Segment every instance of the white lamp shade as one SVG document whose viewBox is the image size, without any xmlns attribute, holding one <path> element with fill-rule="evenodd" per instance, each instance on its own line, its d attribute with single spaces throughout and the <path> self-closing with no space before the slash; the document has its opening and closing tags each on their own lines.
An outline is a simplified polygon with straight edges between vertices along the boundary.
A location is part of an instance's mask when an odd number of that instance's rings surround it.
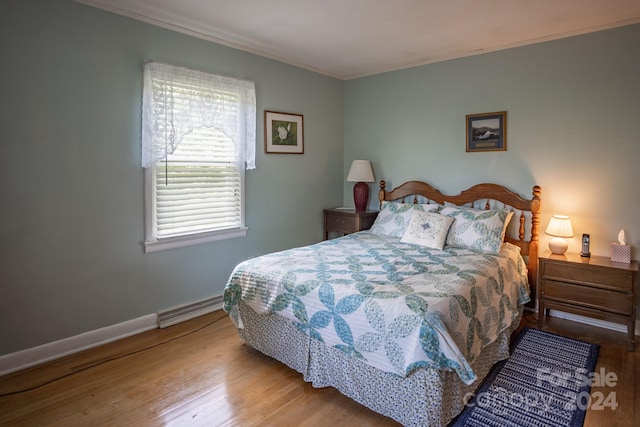
<svg viewBox="0 0 640 427">
<path fill-rule="evenodd" d="M 349 171 L 347 178 L 347 182 L 375 182 L 374 176 L 370 162 L 367 160 L 354 160 Z"/>
<path fill-rule="evenodd" d="M 549 248 L 553 254 L 561 255 L 565 253 L 568 247 L 568 243 L 563 238 L 573 237 L 573 232 L 570 217 L 563 215 L 553 215 L 545 231 L 545 233 L 554 237 L 549 241 Z"/>
<path fill-rule="evenodd" d="M 563 215 L 553 215 L 545 231 L 546 234 L 557 237 L 562 237 L 566 238 L 573 237 L 573 231 L 571 223 L 570 217 Z"/>
</svg>

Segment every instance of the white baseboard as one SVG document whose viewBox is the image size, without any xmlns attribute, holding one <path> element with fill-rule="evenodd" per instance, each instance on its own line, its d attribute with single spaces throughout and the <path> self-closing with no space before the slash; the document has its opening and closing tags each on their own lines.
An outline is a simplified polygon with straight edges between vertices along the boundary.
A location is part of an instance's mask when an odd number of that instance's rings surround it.
<svg viewBox="0 0 640 427">
<path fill-rule="evenodd" d="M 626 325 L 592 318 L 564 312 L 555 310 L 550 310 L 550 316 L 573 321 L 603 328 L 620 332 L 627 333 L 627 329 Z M 636 320 L 635 325 L 635 335 L 640 336 L 640 320 Z"/>
<path fill-rule="evenodd" d="M 0 356 L 0 376 L 21 370 L 85 350 L 160 327 L 165 327 L 203 315 L 221 309 L 223 302 L 222 295 L 171 309 L 160 313 L 151 314 L 110 326 L 98 329 L 60 340 L 35 347 Z"/>
<path fill-rule="evenodd" d="M 138 318 L 110 326 L 98 329 L 60 340 L 35 347 L 0 356 L 0 376 L 13 372 L 24 369 L 91 348 L 157 328 L 157 314 L 150 314 Z"/>
</svg>

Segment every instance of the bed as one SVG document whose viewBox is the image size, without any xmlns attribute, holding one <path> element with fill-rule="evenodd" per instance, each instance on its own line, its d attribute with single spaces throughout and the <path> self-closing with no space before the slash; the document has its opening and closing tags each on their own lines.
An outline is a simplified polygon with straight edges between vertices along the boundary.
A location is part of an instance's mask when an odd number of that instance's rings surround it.
<svg viewBox="0 0 640 427">
<path fill-rule="evenodd" d="M 525 303 L 530 303 L 537 276 L 538 230 L 540 207 L 540 187 L 534 186 L 531 198 L 525 198 L 497 184 L 479 184 L 453 196 L 445 195 L 425 182 L 409 181 L 387 192 L 385 181 L 381 181 L 379 190 L 380 212 L 371 229 L 307 246 L 265 255 L 240 263 L 232 272 L 224 292 L 224 308 L 237 326 L 241 338 L 251 346 L 296 370 L 315 387 L 333 387 L 358 402 L 405 425 L 432 426 L 446 425 L 464 409 L 465 401 L 497 361 L 507 358 L 511 333 L 518 327 Z"/>
</svg>

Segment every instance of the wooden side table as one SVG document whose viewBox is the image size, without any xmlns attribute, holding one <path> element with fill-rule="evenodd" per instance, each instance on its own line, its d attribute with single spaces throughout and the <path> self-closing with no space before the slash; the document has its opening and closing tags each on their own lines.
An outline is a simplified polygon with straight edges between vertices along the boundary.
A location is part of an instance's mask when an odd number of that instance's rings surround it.
<svg viewBox="0 0 640 427">
<path fill-rule="evenodd" d="M 348 234 L 369 229 L 373 224 L 377 216 L 378 211 L 367 210 L 362 212 L 358 212 L 354 209 L 333 209 L 324 209 L 324 239 L 327 240 L 330 232 L 335 232 L 344 234 Z"/>
<path fill-rule="evenodd" d="M 608 321 L 626 323 L 627 327 L 629 351 L 634 351 L 635 341 L 636 301 L 638 264 L 634 260 L 629 264 L 611 262 L 610 257 L 594 256 L 585 259 L 574 253 L 559 255 L 545 253 L 539 257 L 538 313 L 538 328 L 542 327 L 549 308 Z"/>
</svg>

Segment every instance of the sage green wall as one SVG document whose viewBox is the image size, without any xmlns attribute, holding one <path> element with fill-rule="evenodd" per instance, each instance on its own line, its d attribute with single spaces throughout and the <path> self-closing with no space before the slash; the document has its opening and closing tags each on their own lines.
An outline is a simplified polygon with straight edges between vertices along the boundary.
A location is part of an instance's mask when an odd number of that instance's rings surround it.
<svg viewBox="0 0 640 427">
<path fill-rule="evenodd" d="M 322 237 L 322 209 L 342 204 L 343 148 L 343 83 L 305 70 L 167 30 L 67 0 L 4 0 L 0 17 L 0 150 L 0 355 L 21 350 L 221 294 L 232 268 L 240 261 L 264 253 L 319 241 Z M 143 251 L 143 171 L 140 165 L 140 116 L 143 61 L 152 59 L 224 75 L 250 79 L 256 82 L 258 121 L 257 169 L 246 172 L 246 222 L 249 228 L 247 237 L 145 255 Z M 264 155 L 262 114 L 265 109 L 304 114 L 305 148 L 304 155 Z"/>
<path fill-rule="evenodd" d="M 640 192 L 638 188 L 638 161 L 640 157 L 640 24 L 601 32 L 351 80 L 345 83 L 345 172 L 353 159 L 371 159 L 376 179 L 388 180 L 390 189 L 407 180 L 415 179 L 427 181 L 446 193 L 455 194 L 478 182 L 498 182 L 527 197 L 534 184 L 542 186 L 542 232 L 553 213 L 571 215 L 576 236 L 570 240 L 569 250 L 579 252 L 581 233 L 591 233 L 592 253 L 610 256 L 610 242 L 615 241 L 619 230 L 624 228 L 633 247 L 632 255 L 637 259 L 640 246 Z M 508 113 L 508 150 L 503 152 L 465 153 L 465 115 L 504 110 Z M 352 204 L 351 183 L 344 185 L 344 204 Z M 371 184 L 373 195 L 370 206 L 375 207 L 377 185 Z M 548 237 L 543 235 L 541 249 L 547 249 Z"/>
</svg>

